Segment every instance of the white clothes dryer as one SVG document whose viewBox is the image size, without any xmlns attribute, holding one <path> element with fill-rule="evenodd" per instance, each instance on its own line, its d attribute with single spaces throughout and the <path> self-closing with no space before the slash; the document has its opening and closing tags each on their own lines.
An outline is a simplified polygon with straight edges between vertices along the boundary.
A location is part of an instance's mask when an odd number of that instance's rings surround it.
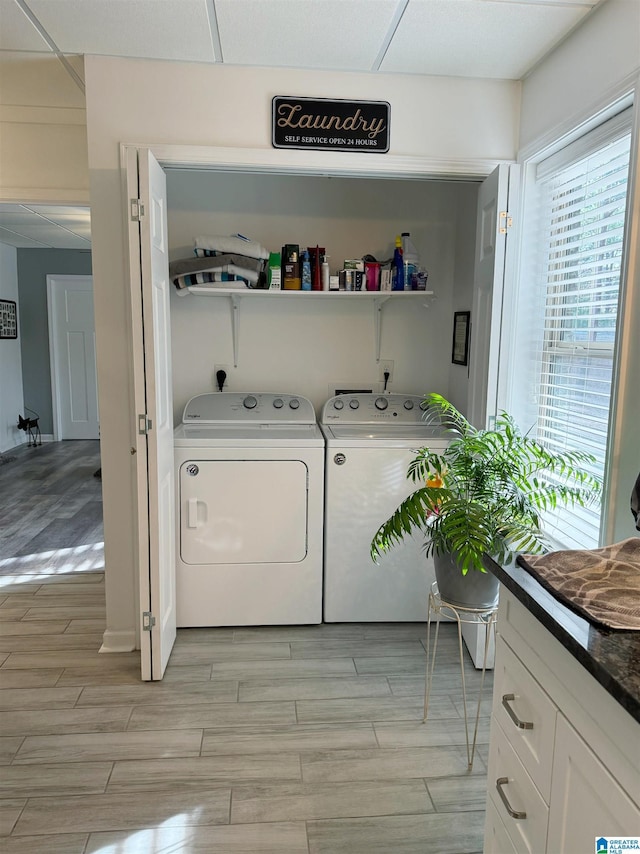
<svg viewBox="0 0 640 854">
<path fill-rule="evenodd" d="M 331 397 L 321 411 L 320 425 L 326 439 L 324 556 L 324 618 L 326 622 L 426 621 L 429 588 L 435 578 L 432 558 L 425 558 L 422 537 L 414 536 L 395 546 L 374 563 L 370 555 L 371 541 L 380 526 L 417 486 L 407 476 L 408 465 L 417 449 L 427 445 L 435 451 L 444 451 L 449 443 L 443 431 L 424 422 L 421 395 L 353 393 Z"/>
<path fill-rule="evenodd" d="M 324 471 L 324 439 L 317 425 L 313 406 L 307 398 L 290 394 L 217 392 L 198 395 L 187 402 L 181 423 L 174 432 L 177 510 L 177 550 L 176 583 L 177 623 L 178 627 L 320 623 L 322 618 L 322 550 Z"/>
</svg>

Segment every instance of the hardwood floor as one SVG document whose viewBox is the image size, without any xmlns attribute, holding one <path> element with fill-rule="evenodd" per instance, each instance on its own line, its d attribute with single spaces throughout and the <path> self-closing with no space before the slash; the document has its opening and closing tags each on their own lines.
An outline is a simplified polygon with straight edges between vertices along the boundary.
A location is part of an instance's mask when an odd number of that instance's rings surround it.
<svg viewBox="0 0 640 854">
<path fill-rule="evenodd" d="M 0 849 L 5 854 L 159 854 L 166 852 L 232 854 L 469 854 L 482 850 L 491 677 L 487 683 L 474 770 L 468 774 L 454 627 L 443 625 L 428 723 L 422 724 L 425 659 L 425 627 L 420 624 L 331 624 L 316 626 L 217 628 L 181 630 L 162 683 L 141 683 L 139 654 L 99 655 L 104 623 L 104 589 L 99 480 L 92 476 L 99 465 L 97 442 L 66 442 L 12 452 L 16 459 L 0 468 Z M 478 689 L 478 675 L 468 662 L 468 690 Z"/>
</svg>

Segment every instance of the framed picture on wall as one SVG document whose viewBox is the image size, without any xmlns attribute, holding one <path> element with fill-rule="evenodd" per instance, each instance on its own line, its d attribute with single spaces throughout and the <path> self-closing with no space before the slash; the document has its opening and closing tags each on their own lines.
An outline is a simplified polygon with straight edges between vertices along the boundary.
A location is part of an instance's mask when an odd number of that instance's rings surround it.
<svg viewBox="0 0 640 854">
<path fill-rule="evenodd" d="M 470 323 L 470 311 L 463 311 L 459 312 L 454 312 L 453 336 L 452 345 L 452 363 L 462 365 L 468 365 L 469 351 Z"/>
<path fill-rule="evenodd" d="M 0 339 L 17 339 L 17 306 L 15 301 L 2 299 L 0 301 Z"/>
</svg>

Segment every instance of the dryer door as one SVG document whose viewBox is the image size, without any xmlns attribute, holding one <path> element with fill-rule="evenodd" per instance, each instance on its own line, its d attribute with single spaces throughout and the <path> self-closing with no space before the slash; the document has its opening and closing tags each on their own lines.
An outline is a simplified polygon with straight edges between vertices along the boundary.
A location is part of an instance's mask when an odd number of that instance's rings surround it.
<svg viewBox="0 0 640 854">
<path fill-rule="evenodd" d="M 182 561 L 191 565 L 293 563 L 303 561 L 307 552 L 307 465 L 299 460 L 191 460 L 180 467 L 180 545 Z"/>
</svg>

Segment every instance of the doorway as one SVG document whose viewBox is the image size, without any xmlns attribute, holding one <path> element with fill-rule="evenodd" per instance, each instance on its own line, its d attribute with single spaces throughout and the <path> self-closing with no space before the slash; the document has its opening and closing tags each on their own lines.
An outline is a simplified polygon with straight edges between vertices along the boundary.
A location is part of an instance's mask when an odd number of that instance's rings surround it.
<svg viewBox="0 0 640 854">
<path fill-rule="evenodd" d="M 54 440 L 84 439 L 96 441 L 99 437 L 99 421 L 97 391 L 93 283 L 92 276 L 69 276 L 47 275 L 47 294 Z"/>
</svg>

